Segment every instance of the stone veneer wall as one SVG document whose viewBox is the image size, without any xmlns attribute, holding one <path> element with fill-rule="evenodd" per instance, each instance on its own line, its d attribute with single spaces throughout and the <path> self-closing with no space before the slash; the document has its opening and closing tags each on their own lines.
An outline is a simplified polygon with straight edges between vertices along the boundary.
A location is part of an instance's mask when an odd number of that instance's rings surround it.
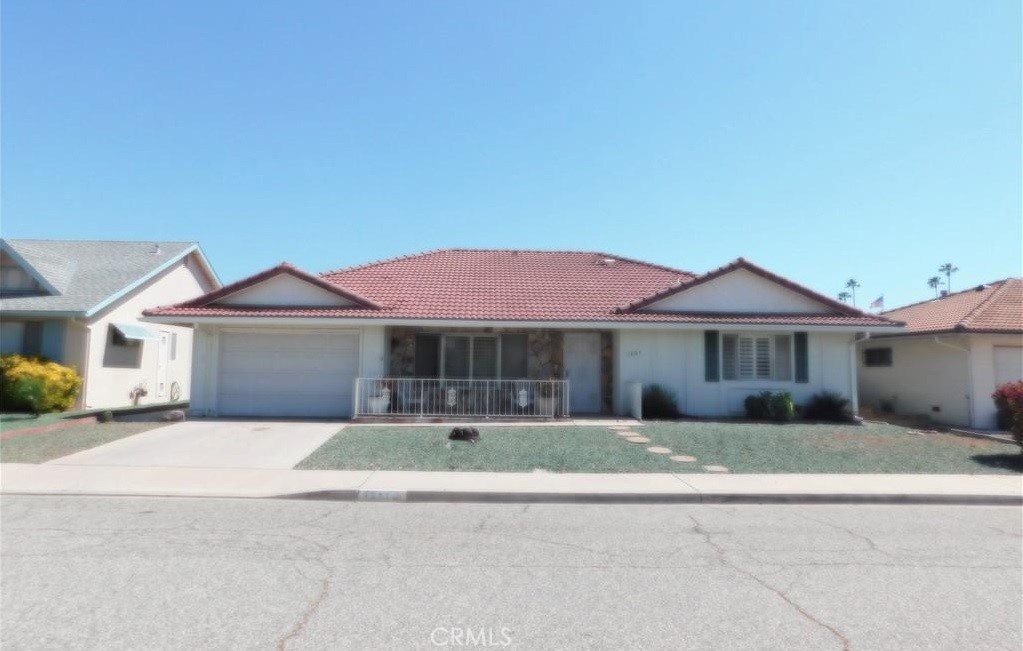
<svg viewBox="0 0 1023 651">
<path fill-rule="evenodd" d="M 391 377 L 413 377 L 415 372 L 415 334 L 420 331 L 414 328 L 398 327 L 393 327 L 386 330 L 390 340 L 390 350 L 388 374 Z"/>
<path fill-rule="evenodd" d="M 611 332 L 601 332 L 601 381 L 602 413 L 609 414 L 613 412 L 613 376 L 614 372 L 613 357 L 613 336 Z"/>
</svg>

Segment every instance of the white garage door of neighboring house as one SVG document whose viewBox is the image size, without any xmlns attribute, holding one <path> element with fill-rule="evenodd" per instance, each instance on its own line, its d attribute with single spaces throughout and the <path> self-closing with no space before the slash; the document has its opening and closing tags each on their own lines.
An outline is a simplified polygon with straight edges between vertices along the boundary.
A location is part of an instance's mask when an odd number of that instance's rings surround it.
<svg viewBox="0 0 1023 651">
<path fill-rule="evenodd" d="M 300 417 L 346 417 L 352 414 L 353 383 L 358 371 L 359 336 L 355 334 L 328 334 L 242 333 L 221 333 L 218 370 L 218 416 Z"/>
<path fill-rule="evenodd" d="M 1009 382 L 1020 381 L 1023 377 L 1023 347 L 1007 346 L 994 346 L 995 378 L 996 386 Z"/>
</svg>

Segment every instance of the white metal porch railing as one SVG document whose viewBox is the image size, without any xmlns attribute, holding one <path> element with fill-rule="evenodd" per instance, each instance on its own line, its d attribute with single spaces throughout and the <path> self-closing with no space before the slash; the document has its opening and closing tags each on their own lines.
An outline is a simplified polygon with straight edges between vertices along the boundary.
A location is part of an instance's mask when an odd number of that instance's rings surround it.
<svg viewBox="0 0 1023 651">
<path fill-rule="evenodd" d="M 565 380 L 500 380 L 466 379 L 388 378 L 356 378 L 354 391 L 355 416 L 433 417 L 440 416 L 469 417 L 533 417 L 542 418 L 565 417 L 569 416 L 569 382 Z"/>
</svg>

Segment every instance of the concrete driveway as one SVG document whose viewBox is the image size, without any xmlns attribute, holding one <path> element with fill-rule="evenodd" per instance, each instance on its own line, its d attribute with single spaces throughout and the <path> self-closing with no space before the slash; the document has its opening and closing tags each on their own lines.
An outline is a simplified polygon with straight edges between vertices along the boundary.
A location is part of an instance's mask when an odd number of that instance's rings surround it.
<svg viewBox="0 0 1023 651">
<path fill-rule="evenodd" d="M 221 468 L 291 469 L 344 426 L 340 423 L 324 422 L 220 421 L 214 420 L 175 423 L 50 461 L 49 464 L 74 465 Z"/>
</svg>

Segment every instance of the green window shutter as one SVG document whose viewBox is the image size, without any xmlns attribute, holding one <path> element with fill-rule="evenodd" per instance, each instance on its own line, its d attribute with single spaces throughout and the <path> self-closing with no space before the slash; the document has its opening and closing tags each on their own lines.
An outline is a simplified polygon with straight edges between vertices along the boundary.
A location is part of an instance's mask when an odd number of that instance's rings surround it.
<svg viewBox="0 0 1023 651">
<path fill-rule="evenodd" d="M 795 381 L 798 383 L 808 383 L 809 379 L 808 348 L 808 336 L 806 332 L 795 332 L 794 337 L 795 367 Z"/>
<path fill-rule="evenodd" d="M 705 366 L 705 381 L 710 382 L 715 382 L 719 381 L 719 335 L 718 331 L 709 330 L 704 332 Z"/>
</svg>

